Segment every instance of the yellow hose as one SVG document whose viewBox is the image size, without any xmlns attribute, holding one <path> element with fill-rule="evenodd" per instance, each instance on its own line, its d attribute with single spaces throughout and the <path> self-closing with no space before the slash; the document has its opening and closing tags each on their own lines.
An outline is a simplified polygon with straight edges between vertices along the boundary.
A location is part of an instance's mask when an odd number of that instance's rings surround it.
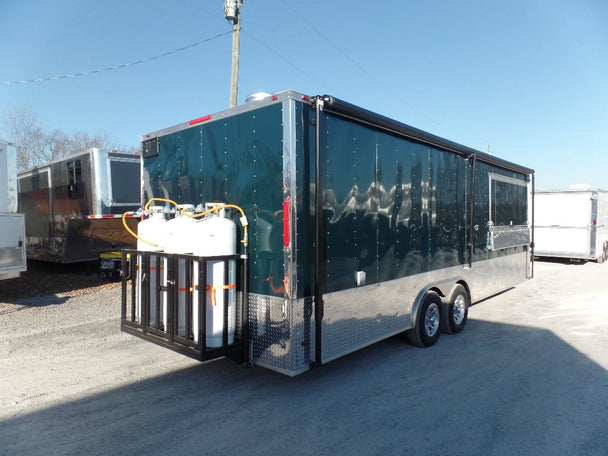
<svg viewBox="0 0 608 456">
<path fill-rule="evenodd" d="M 233 208 L 239 211 L 241 215 L 240 222 L 243 227 L 243 240 L 241 241 L 246 247 L 248 244 L 248 224 L 247 220 L 246 215 L 242 208 L 236 205 L 232 204 L 225 204 L 213 207 L 201 213 L 196 214 L 192 215 L 181 212 L 185 215 L 196 218 L 202 217 L 210 213 L 218 211 L 222 209 L 229 208 Z"/>
<path fill-rule="evenodd" d="M 169 199 L 162 198 L 158 198 L 154 197 L 156 198 L 151 198 L 146 204 L 144 207 L 145 212 L 146 211 L 149 211 L 149 206 L 151 202 L 156 201 L 167 202 L 172 204 L 176 206 L 177 208 L 178 204 L 174 201 Z"/>
<path fill-rule="evenodd" d="M 213 212 L 216 212 L 222 209 L 229 208 L 233 208 L 239 211 L 241 215 L 240 222 L 243 227 L 244 233 L 243 239 L 241 241 L 245 247 L 248 245 L 248 224 L 246 215 L 242 208 L 233 204 L 225 204 L 213 207 L 201 213 L 195 214 L 190 214 L 181 209 L 179 210 L 182 215 L 194 218 L 199 218 Z M 136 233 L 131 230 L 126 223 L 126 216 L 134 213 L 129 211 L 123 214 L 122 219 L 123 224 L 128 233 L 145 243 L 157 247 L 160 245 L 149 241 L 142 238 Z M 171 203 L 177 207 L 179 206 L 175 201 L 163 198 L 151 198 L 144 207 L 145 211 L 149 212 L 149 206 L 151 202 L 156 201 Z"/>
<path fill-rule="evenodd" d="M 159 244 L 154 243 L 146 240 L 142 238 L 136 233 L 131 230 L 128 226 L 126 222 L 126 216 L 129 214 L 135 214 L 132 212 L 127 212 L 123 213 L 122 218 L 123 225 L 127 231 L 129 233 L 137 239 L 140 240 L 145 243 L 151 245 L 155 247 L 159 247 Z"/>
</svg>

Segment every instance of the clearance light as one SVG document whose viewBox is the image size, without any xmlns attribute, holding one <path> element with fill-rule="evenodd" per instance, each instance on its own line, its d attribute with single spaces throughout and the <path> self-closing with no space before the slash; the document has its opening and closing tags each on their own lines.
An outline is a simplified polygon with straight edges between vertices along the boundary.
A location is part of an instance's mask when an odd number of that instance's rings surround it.
<svg viewBox="0 0 608 456">
<path fill-rule="evenodd" d="M 271 95 L 271 100 L 274 101 L 278 100 L 278 96 L 277 95 L 273 95 L 272 97 Z"/>
<path fill-rule="evenodd" d="M 290 243 L 290 199 L 288 196 L 283 202 L 283 247 L 289 247 Z"/>
<path fill-rule="evenodd" d="M 204 122 L 212 119 L 212 116 L 210 115 L 206 115 L 208 116 L 205 116 L 195 119 L 189 121 L 189 125 L 194 125 L 198 123 Z"/>
<path fill-rule="evenodd" d="M 307 95 L 302 95 L 301 99 L 304 101 L 308 101 L 309 100 L 309 96 Z"/>
</svg>

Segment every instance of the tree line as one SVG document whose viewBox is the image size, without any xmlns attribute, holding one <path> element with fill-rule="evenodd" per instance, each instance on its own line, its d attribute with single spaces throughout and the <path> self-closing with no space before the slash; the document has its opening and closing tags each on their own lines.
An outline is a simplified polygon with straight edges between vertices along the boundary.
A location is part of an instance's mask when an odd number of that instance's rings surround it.
<svg viewBox="0 0 608 456">
<path fill-rule="evenodd" d="M 111 134 L 107 132 L 98 132 L 92 133 L 85 131 L 76 131 L 68 133 L 60 129 L 45 130 L 41 127 L 36 114 L 26 105 L 17 105 L 8 108 L 4 113 L 0 131 L 0 137 L 12 143 L 16 147 L 17 163 L 17 170 L 20 171 L 58 159 L 71 154 L 92 148 L 101 148 L 126 149 L 117 145 Z"/>
</svg>

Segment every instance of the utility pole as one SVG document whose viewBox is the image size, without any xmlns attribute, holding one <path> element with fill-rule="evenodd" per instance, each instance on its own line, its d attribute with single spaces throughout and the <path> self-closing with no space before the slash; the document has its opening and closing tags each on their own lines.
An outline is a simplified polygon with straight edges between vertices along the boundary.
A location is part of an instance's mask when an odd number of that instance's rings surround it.
<svg viewBox="0 0 608 456">
<path fill-rule="evenodd" d="M 240 10 L 244 0 L 224 0 L 224 6 L 225 18 L 233 23 L 233 35 L 232 58 L 231 78 L 230 97 L 230 107 L 234 107 L 237 105 L 238 85 L 239 61 L 240 35 Z"/>
</svg>

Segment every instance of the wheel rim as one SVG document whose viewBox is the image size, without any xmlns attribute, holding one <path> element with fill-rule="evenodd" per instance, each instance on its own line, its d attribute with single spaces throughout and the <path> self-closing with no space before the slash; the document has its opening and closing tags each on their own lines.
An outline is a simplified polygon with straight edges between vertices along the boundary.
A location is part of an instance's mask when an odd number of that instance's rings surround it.
<svg viewBox="0 0 608 456">
<path fill-rule="evenodd" d="M 463 321 L 465 316 L 466 308 L 466 298 L 462 295 L 458 295 L 454 301 L 453 306 L 452 318 L 454 323 L 459 326 Z"/>
<path fill-rule="evenodd" d="M 434 336 L 438 330 L 440 322 L 440 311 L 439 307 L 435 302 L 429 305 L 425 314 L 424 326 L 426 335 L 430 337 Z"/>
</svg>

